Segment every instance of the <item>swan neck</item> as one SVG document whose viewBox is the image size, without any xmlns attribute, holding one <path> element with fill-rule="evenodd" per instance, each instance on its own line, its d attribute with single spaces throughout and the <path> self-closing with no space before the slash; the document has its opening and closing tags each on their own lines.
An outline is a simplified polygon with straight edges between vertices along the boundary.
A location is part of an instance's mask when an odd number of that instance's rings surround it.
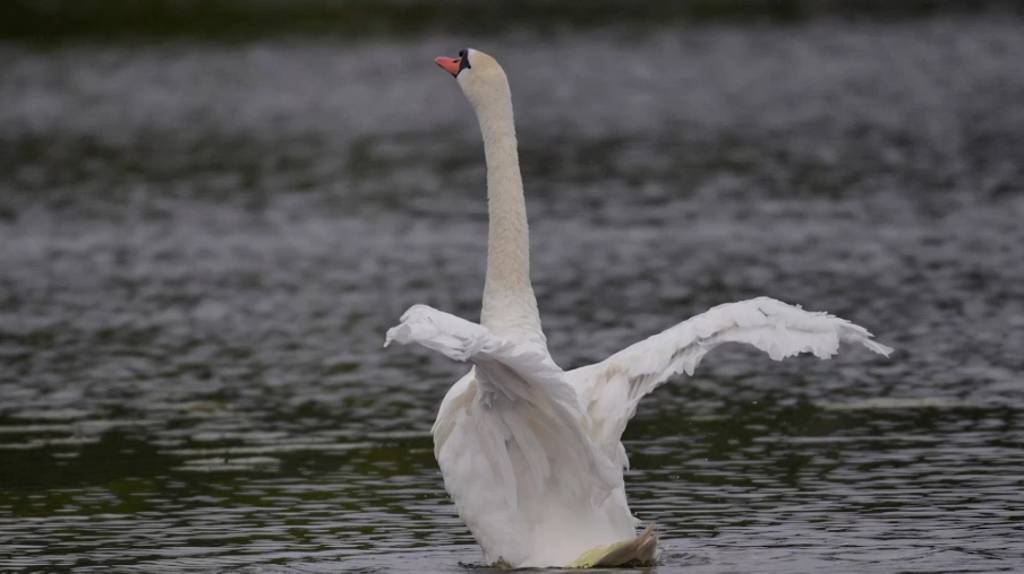
<svg viewBox="0 0 1024 574">
<path fill-rule="evenodd" d="M 481 323 L 497 334 L 543 340 L 536 300 L 530 279 L 529 236 L 525 200 L 519 162 L 511 101 L 509 96 L 477 110 L 486 155 L 489 227 L 487 265 Z"/>
</svg>

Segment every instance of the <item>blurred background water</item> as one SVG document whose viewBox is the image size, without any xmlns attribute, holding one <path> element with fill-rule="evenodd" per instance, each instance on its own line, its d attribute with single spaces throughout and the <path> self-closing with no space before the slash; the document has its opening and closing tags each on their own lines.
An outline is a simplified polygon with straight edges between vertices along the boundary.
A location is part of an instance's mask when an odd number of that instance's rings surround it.
<svg viewBox="0 0 1024 574">
<path fill-rule="evenodd" d="M 763 294 L 833 312 L 865 326 L 899 351 L 888 361 L 854 350 L 826 363 L 804 357 L 779 364 L 741 347 L 709 355 L 695 377 L 667 385 L 644 403 L 624 436 L 633 464 L 626 481 L 634 512 L 662 528 L 665 550 L 658 572 L 993 572 L 1024 568 L 1024 123 L 1024 23 L 1008 4 L 825 2 L 574 4 L 527 2 L 508 12 L 470 1 L 444 8 L 417 2 L 258 2 L 29 3 L 5 2 L 0 49 L 0 571 L 456 572 L 481 565 L 481 555 L 445 496 L 428 432 L 440 398 L 464 368 L 423 352 L 380 348 L 384 332 L 410 304 L 422 302 L 472 318 L 478 314 L 487 237 L 482 152 L 475 120 L 454 83 L 430 61 L 470 45 L 499 56 L 511 78 L 533 234 L 533 275 L 552 352 L 565 368 L 583 365 L 715 304 Z"/>
</svg>

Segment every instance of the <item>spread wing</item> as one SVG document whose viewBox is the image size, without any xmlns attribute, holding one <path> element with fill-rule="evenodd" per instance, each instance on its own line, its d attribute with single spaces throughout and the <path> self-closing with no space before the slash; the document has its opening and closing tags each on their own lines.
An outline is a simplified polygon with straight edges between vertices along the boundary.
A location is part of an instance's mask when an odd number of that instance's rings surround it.
<svg viewBox="0 0 1024 574">
<path fill-rule="evenodd" d="M 553 467 L 566 467 L 599 479 L 605 490 L 613 489 L 620 480 L 617 469 L 605 458 L 586 432 L 576 392 L 564 379 L 564 373 L 551 359 L 545 348 L 534 343 L 509 340 L 495 335 L 485 327 L 424 305 L 414 305 L 402 316 L 399 324 L 387 331 L 385 346 L 395 342 L 403 344 L 416 343 L 441 353 L 454 360 L 471 362 L 475 367 L 475 377 L 480 389 L 479 409 L 475 411 L 478 422 L 500 435 L 486 454 L 496 466 L 509 468 L 521 479 L 529 477 L 538 488 L 554 476 Z M 438 452 L 444 457 L 443 445 Z"/>
<path fill-rule="evenodd" d="M 823 312 L 809 312 L 767 297 L 719 305 L 620 351 L 603 361 L 567 372 L 566 379 L 574 386 L 589 416 L 591 436 L 610 457 L 625 467 L 628 463 L 620 438 L 640 399 L 673 376 L 683 372 L 690 376 L 706 353 L 723 343 L 746 343 L 763 351 L 777 361 L 802 353 L 810 353 L 824 360 L 837 353 L 841 342 L 859 344 L 876 353 L 887 356 L 893 350 L 875 341 L 867 330 L 848 321 Z"/>
<path fill-rule="evenodd" d="M 473 371 L 454 386 L 443 404 L 434 428 L 435 451 L 446 485 L 460 513 L 491 561 L 502 558 L 512 563 L 565 564 L 590 547 L 634 536 L 635 522 L 626 505 L 621 469 L 592 439 L 575 390 L 565 380 L 563 371 L 553 363 L 544 345 L 500 337 L 480 325 L 418 304 L 403 314 L 400 324 L 388 331 L 386 343 L 417 343 L 440 352 L 453 359 L 473 363 Z"/>
</svg>

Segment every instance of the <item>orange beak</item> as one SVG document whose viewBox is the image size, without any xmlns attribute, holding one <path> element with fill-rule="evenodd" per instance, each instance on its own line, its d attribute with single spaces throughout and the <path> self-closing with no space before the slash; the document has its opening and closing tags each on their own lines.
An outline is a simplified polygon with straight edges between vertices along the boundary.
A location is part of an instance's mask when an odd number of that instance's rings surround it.
<svg viewBox="0 0 1024 574">
<path fill-rule="evenodd" d="M 444 56 L 435 58 L 435 63 L 456 78 L 460 70 L 461 62 L 461 58 L 442 57 Z"/>
</svg>

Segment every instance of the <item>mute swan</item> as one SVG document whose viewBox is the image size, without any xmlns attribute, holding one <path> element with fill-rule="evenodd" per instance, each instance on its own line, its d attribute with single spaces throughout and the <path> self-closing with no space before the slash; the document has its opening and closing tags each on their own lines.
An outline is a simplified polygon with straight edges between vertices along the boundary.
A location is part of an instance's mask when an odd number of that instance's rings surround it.
<svg viewBox="0 0 1024 574">
<path fill-rule="evenodd" d="M 824 360 L 837 352 L 840 342 L 855 343 L 886 357 L 892 350 L 876 342 L 866 329 L 826 313 L 811 312 L 765 297 L 720 305 L 618 352 L 602 362 L 565 372 L 557 366 L 548 352 L 529 275 L 528 229 L 510 93 L 505 73 L 495 59 L 481 51 L 465 49 L 458 58 L 438 57 L 435 62 L 454 77 L 475 111 L 483 137 L 487 174 L 489 229 L 487 264 L 480 325 L 423 305 L 413 305 L 387 333 L 385 343 L 417 343 L 474 367 L 447 391 L 433 427 L 434 453 L 459 514 L 483 549 L 485 560 L 515 567 L 572 566 L 611 566 L 656 560 L 657 537 L 650 525 L 640 535 L 625 498 L 623 473 L 629 462 L 620 438 L 640 399 L 677 373 L 692 374 L 702 357 L 720 343 L 749 343 L 777 361 L 806 351 Z"/>
</svg>

